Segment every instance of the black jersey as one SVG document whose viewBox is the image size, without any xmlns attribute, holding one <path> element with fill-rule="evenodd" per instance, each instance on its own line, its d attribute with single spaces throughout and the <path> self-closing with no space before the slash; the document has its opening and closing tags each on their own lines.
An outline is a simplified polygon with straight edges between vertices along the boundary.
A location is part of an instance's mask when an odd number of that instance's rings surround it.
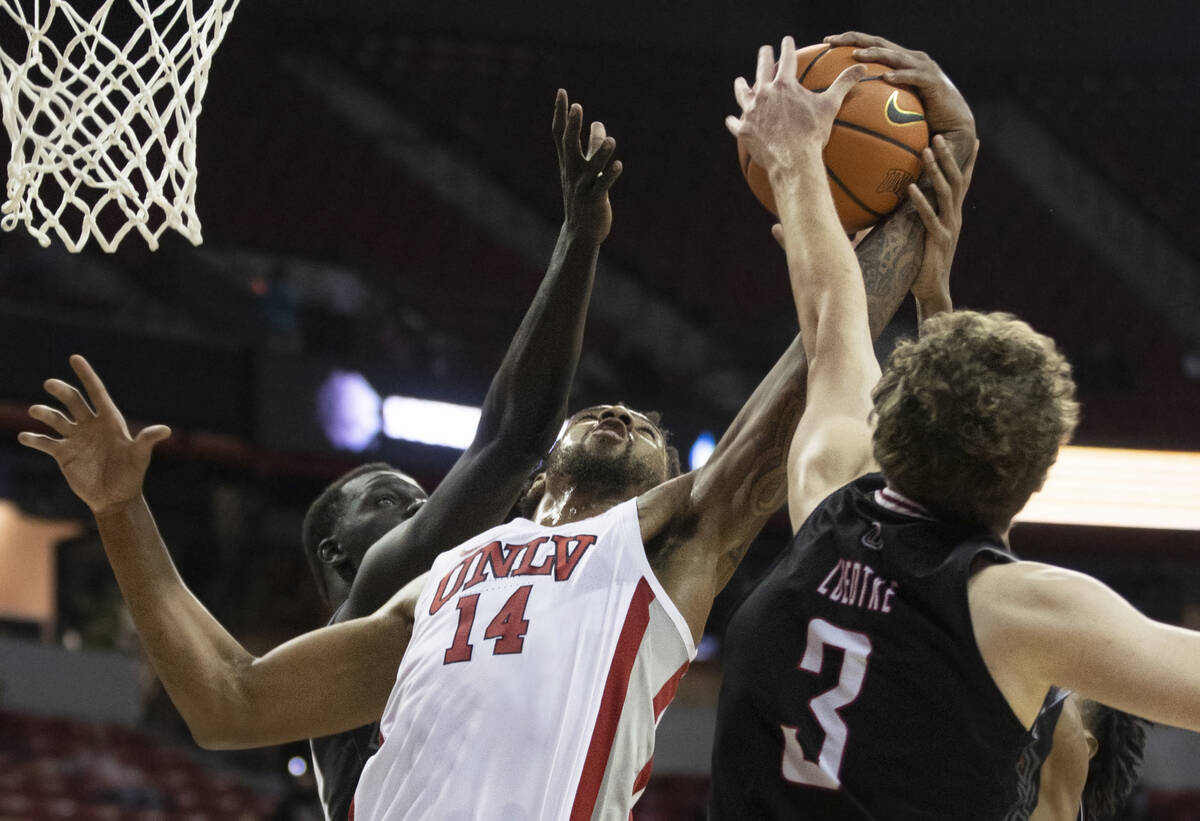
<svg viewBox="0 0 1200 821">
<path fill-rule="evenodd" d="M 975 642 L 967 601 L 967 582 L 977 562 L 1005 562 L 1015 559 L 999 541 L 985 533 L 934 520 L 919 507 L 886 488 L 883 477 L 873 473 L 831 494 L 804 523 L 790 547 L 737 611 L 727 631 L 713 764 L 712 821 L 759 821 L 763 819 L 885 821 L 933 820 L 1014 821 L 1027 818 L 1036 803 L 1037 779 L 1058 712 L 1046 710 L 1048 725 L 1026 731 L 990 676 Z"/>
<path fill-rule="evenodd" d="M 349 731 L 310 740 L 310 747 L 321 801 L 327 821 L 347 821 L 360 775 L 368 759 L 378 750 L 380 737 L 379 723 L 375 722 Z M 329 624 L 340 622 L 340 607 L 330 620 Z"/>
<path fill-rule="evenodd" d="M 377 751 L 379 744 L 379 726 L 377 722 L 345 732 L 309 740 L 318 783 L 321 802 L 329 821 L 347 821 L 349 811 L 361 773 L 369 757 Z"/>
</svg>

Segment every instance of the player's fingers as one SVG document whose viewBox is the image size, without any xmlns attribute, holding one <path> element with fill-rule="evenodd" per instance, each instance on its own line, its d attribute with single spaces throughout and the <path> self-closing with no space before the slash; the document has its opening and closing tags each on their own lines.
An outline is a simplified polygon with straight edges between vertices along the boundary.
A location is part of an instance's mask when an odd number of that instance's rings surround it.
<svg viewBox="0 0 1200 821">
<path fill-rule="evenodd" d="M 908 194 L 925 227 L 927 232 L 933 232 L 940 229 L 940 223 L 936 213 L 924 194 L 916 184 L 910 184 L 908 188 Z"/>
<path fill-rule="evenodd" d="M 609 163 L 615 151 L 616 142 L 614 138 L 605 137 L 588 159 L 587 163 L 587 167 L 590 172 L 594 174 L 600 174 Z"/>
<path fill-rule="evenodd" d="M 764 85 L 769 82 L 772 76 L 775 62 L 773 48 L 769 45 L 762 45 L 758 51 L 755 83 L 756 87 Z"/>
<path fill-rule="evenodd" d="M 568 100 L 566 90 L 561 88 L 557 90 L 554 106 L 554 110 L 552 120 L 552 132 L 555 142 L 556 150 L 561 154 L 562 137 L 565 129 L 566 115 Z"/>
<path fill-rule="evenodd" d="M 886 72 L 880 76 L 887 82 L 896 85 L 909 85 L 919 90 L 930 88 L 935 76 L 925 68 L 906 68 Z"/>
<path fill-rule="evenodd" d="M 147 427 L 140 431 L 134 439 L 134 446 L 135 448 L 148 454 L 158 443 L 170 437 L 171 433 L 170 428 L 164 425 L 153 425 Z"/>
<path fill-rule="evenodd" d="M 853 46 L 861 48 L 874 47 L 890 48 L 896 50 L 904 50 L 902 47 L 882 37 L 855 31 L 850 31 L 839 34 L 829 35 L 823 39 L 826 44 L 834 46 Z"/>
<path fill-rule="evenodd" d="M 781 44 L 780 55 L 776 77 L 777 80 L 781 80 L 794 79 L 797 74 L 797 62 L 796 49 L 794 39 L 790 36 L 785 36 L 782 40 Z"/>
<path fill-rule="evenodd" d="M 728 115 L 725 119 L 725 125 L 732 135 L 736 137 L 740 136 L 742 123 L 741 119 L 732 115 Z"/>
<path fill-rule="evenodd" d="M 597 193 L 607 193 L 615 182 L 620 176 L 623 170 L 623 163 L 618 160 L 611 163 L 607 169 L 598 177 L 596 188 Z"/>
<path fill-rule="evenodd" d="M 736 100 L 743 111 L 749 106 L 753 96 L 750 88 L 745 78 L 740 76 L 734 80 L 734 94 Z"/>
<path fill-rule="evenodd" d="M 75 424 L 60 411 L 45 405 L 38 405 L 30 406 L 28 415 L 46 425 L 61 435 L 66 436 L 75 428 Z"/>
<path fill-rule="evenodd" d="M 589 136 L 587 152 L 586 156 L 590 158 L 594 155 L 604 141 L 607 135 L 603 122 L 595 121 L 591 124 Z"/>
<path fill-rule="evenodd" d="M 935 136 L 931 142 L 933 150 L 936 156 L 939 170 L 949 184 L 951 189 L 961 195 L 965 189 L 963 185 L 963 174 L 954 157 L 948 141 L 940 134 Z"/>
<path fill-rule="evenodd" d="M 28 432 L 20 432 L 17 437 L 18 443 L 22 445 L 47 454 L 55 458 L 62 441 L 45 435 Z"/>
<path fill-rule="evenodd" d="M 55 379 L 48 379 L 42 384 L 45 390 L 64 405 L 73 419 L 81 421 L 90 418 L 94 415 L 92 409 L 75 387 L 61 380 Z"/>
<path fill-rule="evenodd" d="M 83 356 L 77 354 L 71 356 L 69 360 L 72 368 L 81 381 L 86 393 L 97 413 L 109 413 L 120 416 L 119 412 L 98 375 Z"/>
<path fill-rule="evenodd" d="M 569 106 L 563 140 L 563 158 L 571 159 L 581 156 L 582 148 L 580 140 L 581 134 L 583 114 L 582 108 L 577 102 Z"/>
<path fill-rule="evenodd" d="M 867 67 L 861 64 L 857 64 L 848 67 L 842 71 L 826 91 L 822 92 L 822 96 L 827 96 L 835 103 L 834 110 L 840 109 L 842 102 L 855 85 L 859 81 L 867 75 Z"/>
<path fill-rule="evenodd" d="M 969 188 L 973 175 L 980 145 L 980 140 L 976 139 L 966 162 L 962 170 L 963 182 L 964 189 Z"/>
<path fill-rule="evenodd" d="M 915 52 L 879 46 L 856 49 L 853 54 L 855 59 L 866 62 L 876 62 L 897 69 L 916 69 L 928 65 L 930 61 L 927 55 L 922 52 Z"/>
<path fill-rule="evenodd" d="M 926 175 L 933 187 L 937 197 L 939 213 L 946 214 L 949 208 L 953 208 L 953 192 L 950 185 L 945 176 L 934 151 L 930 148 L 925 148 L 922 153 L 922 157 Z"/>
</svg>

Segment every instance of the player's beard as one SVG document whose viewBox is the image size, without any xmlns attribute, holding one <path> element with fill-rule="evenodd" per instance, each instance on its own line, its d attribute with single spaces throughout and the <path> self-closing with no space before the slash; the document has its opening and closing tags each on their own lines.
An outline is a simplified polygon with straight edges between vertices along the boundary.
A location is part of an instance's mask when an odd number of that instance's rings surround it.
<svg viewBox="0 0 1200 821">
<path fill-rule="evenodd" d="M 662 478 L 651 466 L 634 458 L 632 446 L 616 451 L 594 451 L 584 447 L 582 443 L 567 449 L 555 449 L 549 456 L 547 467 L 548 472 L 567 478 L 579 489 L 590 495 L 631 497 L 662 482 Z"/>
</svg>

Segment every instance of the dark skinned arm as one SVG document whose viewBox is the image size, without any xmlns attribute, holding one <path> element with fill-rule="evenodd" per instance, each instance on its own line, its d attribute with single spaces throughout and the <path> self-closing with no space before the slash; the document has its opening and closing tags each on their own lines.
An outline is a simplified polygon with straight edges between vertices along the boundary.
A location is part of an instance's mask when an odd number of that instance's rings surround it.
<svg viewBox="0 0 1200 821">
<path fill-rule="evenodd" d="M 382 711 L 409 638 L 423 578 L 415 581 L 373 616 L 306 634 L 258 658 L 250 653 L 220 625 L 185 585 L 172 562 L 141 492 L 153 447 L 171 434 L 164 425 L 149 426 L 134 436 L 98 376 L 83 357 L 73 356 L 70 362 L 87 395 L 60 379 L 46 380 L 45 389 L 61 406 L 35 405 L 29 415 L 47 425 L 57 436 L 22 431 L 17 441 L 54 458 L 72 490 L 93 511 L 107 555 L 146 652 L 159 677 L 199 744 L 210 747 L 267 745 L 346 730 L 375 719 Z M 355 681 L 355 688 L 345 688 L 344 681 Z"/>
<path fill-rule="evenodd" d="M 399 525 L 368 549 L 344 607 L 338 613 L 339 620 L 368 615 L 390 598 L 408 580 L 428 567 L 436 555 L 503 521 L 517 500 L 528 477 L 553 442 L 565 418 L 567 401 L 580 353 L 599 247 L 612 225 L 608 191 L 621 172 L 621 162 L 612 160 L 615 144 L 598 121 L 592 124 L 585 151 L 580 140 L 584 112 L 578 104 L 569 105 L 565 91 L 558 91 L 553 124 L 566 215 L 547 272 L 488 390 L 474 440 L 423 506 L 411 519 Z"/>
</svg>

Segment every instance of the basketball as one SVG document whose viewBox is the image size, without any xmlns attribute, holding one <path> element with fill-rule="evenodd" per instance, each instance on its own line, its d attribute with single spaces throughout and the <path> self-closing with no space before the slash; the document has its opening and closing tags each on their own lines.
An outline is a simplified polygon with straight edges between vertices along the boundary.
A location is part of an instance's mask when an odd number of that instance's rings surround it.
<svg viewBox="0 0 1200 821">
<path fill-rule="evenodd" d="M 839 219 L 847 232 L 856 232 L 872 225 L 895 209 L 906 196 L 907 188 L 921 173 L 921 152 L 928 145 L 929 135 L 920 98 L 907 87 L 889 84 L 879 76 L 891 69 L 879 63 L 865 63 L 869 72 L 846 96 L 824 151 L 824 161 Z M 809 90 L 822 91 L 846 68 L 859 63 L 853 56 L 854 48 L 816 44 L 797 51 L 797 78 Z M 774 197 L 765 170 L 756 164 L 739 138 L 739 164 L 753 193 L 771 213 L 778 214 Z"/>
</svg>

